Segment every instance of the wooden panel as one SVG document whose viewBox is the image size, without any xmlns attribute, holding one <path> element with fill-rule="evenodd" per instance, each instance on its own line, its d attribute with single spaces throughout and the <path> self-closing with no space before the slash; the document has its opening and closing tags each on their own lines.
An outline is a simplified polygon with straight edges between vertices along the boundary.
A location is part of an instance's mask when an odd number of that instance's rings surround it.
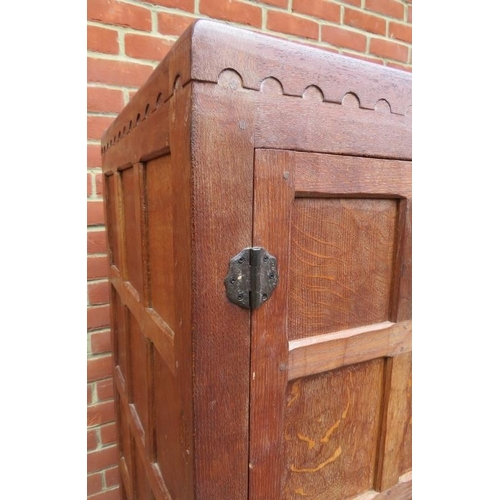
<svg viewBox="0 0 500 500">
<path fill-rule="evenodd" d="M 292 228 L 291 232 L 292 252 L 290 263 L 290 306 L 288 335 L 290 340 L 386 321 L 389 317 L 395 243 L 397 208 L 397 200 L 371 199 L 350 199 L 298 198 L 293 202 Z"/>
<path fill-rule="evenodd" d="M 305 94 L 308 87 L 315 86 L 320 89 L 325 101 L 341 103 L 345 94 L 350 92 L 356 94 L 363 108 L 376 109 L 381 99 L 390 105 L 390 110 L 394 113 L 404 114 L 411 102 L 411 74 L 311 47 L 230 26 L 205 20 L 200 20 L 193 26 L 192 43 L 192 77 L 197 80 L 216 82 L 221 71 L 226 68 L 233 68 L 242 76 L 244 87 L 259 90 L 263 81 L 267 78 L 272 77 L 280 81 L 285 94 L 301 97 Z M 290 117 L 301 117 L 297 109 L 290 113 Z M 321 120 L 317 117 L 316 124 Z"/>
<path fill-rule="evenodd" d="M 104 176 L 105 190 L 105 195 L 107 200 L 106 207 L 106 224 L 108 247 L 108 252 L 110 265 L 115 265 L 119 268 L 121 268 L 121 262 L 119 253 L 118 240 L 119 236 L 118 227 L 118 215 L 117 211 L 119 206 L 118 193 L 118 185 L 117 176 L 113 175 Z"/>
<path fill-rule="evenodd" d="M 173 499 L 185 498 L 188 492 L 189 484 L 186 469 L 184 465 L 189 457 L 183 441 L 186 437 L 183 427 L 182 408 L 179 407 L 179 393 L 177 392 L 175 380 L 171 372 L 167 368 L 158 352 L 154 351 L 153 359 L 154 371 L 154 391 L 154 401 L 153 405 L 154 411 L 156 460 L 159 470 L 169 492 Z"/>
<path fill-rule="evenodd" d="M 130 498 L 133 498 L 132 492 L 133 488 L 132 478 L 130 474 L 133 469 L 133 444 L 131 433 L 128 426 L 128 421 L 126 405 L 122 398 L 119 398 L 120 405 L 119 409 L 120 415 L 119 417 L 121 425 L 121 455 L 124 459 L 125 465 L 127 472 L 127 477 L 123 478 L 125 483 L 126 488 Z"/>
<path fill-rule="evenodd" d="M 412 383 L 411 375 L 412 360 L 411 351 L 388 360 L 386 387 L 386 403 L 384 425 L 382 429 L 380 471 L 379 490 L 384 490 L 395 484 L 399 477 L 411 469 L 412 457 Z"/>
<path fill-rule="evenodd" d="M 193 84 L 193 109 L 205 111 L 194 114 L 192 131 L 193 177 L 192 209 L 193 219 L 193 271 L 192 278 L 193 302 L 194 422 L 195 475 L 197 486 L 197 498 L 210 500 L 214 499 L 248 500 L 248 451 L 250 352 L 250 312 L 227 301 L 224 284 L 230 258 L 252 243 L 253 161 L 253 92 L 242 90 L 239 78 L 233 71 L 221 74 L 220 85 Z"/>
<path fill-rule="evenodd" d="M 130 402 L 134 405 L 138 415 L 142 429 L 146 430 L 148 419 L 148 407 L 147 352 L 147 340 L 141 332 L 139 325 L 133 316 L 128 312 L 129 316 L 130 334 L 129 346 L 130 365 L 132 377 L 131 378 L 131 395 Z"/>
<path fill-rule="evenodd" d="M 343 500 L 372 488 L 375 476 L 378 438 L 380 423 L 384 365 L 383 360 L 379 359 L 296 381 L 288 385 L 285 419 L 285 463 L 283 499 L 297 499 L 305 497 L 315 500 Z"/>
<path fill-rule="evenodd" d="M 172 144 L 171 154 L 172 176 L 172 194 L 175 199 L 173 203 L 173 251 L 174 273 L 171 277 L 175 283 L 173 302 L 175 323 L 172 327 L 175 332 L 175 371 L 175 398 L 169 402 L 179 417 L 179 442 L 180 450 L 175 454 L 176 467 L 182 468 L 182 472 L 177 473 L 179 484 L 177 497 L 173 496 L 174 500 L 195 500 L 194 442 L 195 430 L 193 422 L 193 317 L 193 275 L 192 260 L 193 256 L 192 241 L 193 237 L 192 226 L 192 168 L 191 136 L 192 86 L 176 87 L 171 100 L 173 111 L 169 118 L 170 139 Z"/>
<path fill-rule="evenodd" d="M 114 286 L 111 286 L 112 329 L 114 348 L 114 353 L 115 365 L 119 366 L 125 382 L 126 384 L 129 379 L 129 332 L 128 317 L 126 313 L 126 309 L 121 300 Z"/>
<path fill-rule="evenodd" d="M 151 306 L 172 329 L 175 324 L 174 289 L 175 291 L 174 246 L 180 243 L 173 240 L 173 216 L 175 200 L 173 194 L 171 157 L 168 155 L 148 162 L 146 166 L 146 196 L 148 216 L 148 239 L 149 267 L 148 272 L 150 283 Z"/>
<path fill-rule="evenodd" d="M 125 239 L 126 267 L 126 278 L 133 286 L 139 297 L 142 297 L 143 285 L 142 239 L 141 230 L 141 215 L 138 209 L 140 206 L 139 176 L 137 167 L 132 167 L 121 172 L 123 196 L 123 204 Z"/>
<path fill-rule="evenodd" d="M 113 286 L 117 291 L 126 306 L 139 323 L 142 333 L 153 342 L 165 361 L 172 371 L 174 371 L 174 333 L 166 323 L 158 316 L 154 310 L 145 307 L 140 303 L 139 298 L 130 284 L 123 281 L 121 275 L 116 267 L 112 266 L 109 271 L 110 280 Z"/>
<path fill-rule="evenodd" d="M 134 498 L 142 500 L 151 500 L 152 496 L 151 493 L 151 489 L 149 485 L 149 480 L 142 460 L 138 457 L 136 452 L 134 479 L 135 493 Z"/>
<path fill-rule="evenodd" d="M 352 499 L 353 500 L 412 500 L 412 481 L 410 478 L 409 480 L 401 481 L 394 486 L 382 492 L 378 492 L 374 490 L 368 491 Z"/>
<path fill-rule="evenodd" d="M 392 295 L 391 321 L 402 321 L 411 319 L 412 315 L 412 197 L 400 201 L 399 217 L 398 222 L 398 234 L 397 249 L 395 263 L 395 270 L 394 289 Z"/>
<path fill-rule="evenodd" d="M 380 198 L 403 197 L 411 197 L 412 166 L 411 162 L 391 160 L 333 155 L 296 153 L 297 170 L 295 184 L 296 192 L 302 194 L 339 196 L 346 195 L 367 198 L 371 196 Z"/>
<path fill-rule="evenodd" d="M 289 342 L 289 365 L 288 376 L 289 380 L 327 371 L 344 366 L 382 357 L 391 357 L 411 350 L 412 345 L 411 338 L 411 320 L 395 324 L 390 322 L 385 322 L 364 327 L 360 327 L 335 333 L 316 336 Z"/>
<path fill-rule="evenodd" d="M 321 101 L 323 97 L 319 93 L 317 101 L 283 95 L 280 90 L 267 96 L 262 92 L 258 93 L 259 104 L 256 121 L 256 147 L 263 148 L 284 149 L 298 151 L 314 151 L 324 153 L 334 153 L 346 155 L 359 155 L 375 157 L 407 159 L 411 158 L 411 116 L 403 116 L 363 109 L 359 109 L 356 96 L 352 96 L 355 103 L 354 107 Z"/>
<path fill-rule="evenodd" d="M 249 497 L 253 499 L 270 498 L 279 498 L 281 490 L 280 476 L 283 469 L 283 420 L 287 379 L 288 348 L 285 315 L 288 305 L 290 278 L 286 272 L 282 272 L 272 298 L 260 308 L 252 312 L 252 360 L 250 440 L 250 478 Z M 290 263 L 289 237 L 291 222 L 290 206 L 293 200 L 294 170 L 287 153 L 257 150 L 255 163 L 254 198 L 254 246 L 265 246 L 276 258 L 281 269 L 288 270 Z"/>
</svg>

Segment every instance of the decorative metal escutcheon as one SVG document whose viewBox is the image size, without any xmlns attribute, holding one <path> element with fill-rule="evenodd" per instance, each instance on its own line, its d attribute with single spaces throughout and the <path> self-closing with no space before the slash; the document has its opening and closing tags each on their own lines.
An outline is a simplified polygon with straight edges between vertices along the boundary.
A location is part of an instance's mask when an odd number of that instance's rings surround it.
<svg viewBox="0 0 500 500">
<path fill-rule="evenodd" d="M 224 281 L 226 288 L 226 294 L 229 300 L 243 308 L 256 309 L 270 298 L 278 282 L 277 259 L 273 256 L 263 247 L 249 247 L 244 249 L 235 256 L 230 259 L 228 273 Z"/>
</svg>

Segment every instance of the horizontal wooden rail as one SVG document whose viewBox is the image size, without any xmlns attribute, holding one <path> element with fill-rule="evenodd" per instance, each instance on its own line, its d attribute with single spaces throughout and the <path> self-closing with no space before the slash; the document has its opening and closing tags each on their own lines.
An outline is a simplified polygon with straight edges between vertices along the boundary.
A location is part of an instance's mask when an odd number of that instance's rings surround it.
<svg viewBox="0 0 500 500">
<path fill-rule="evenodd" d="M 396 323 L 384 322 L 356 328 L 290 341 L 289 348 L 288 381 L 303 377 L 336 369 L 344 366 L 362 362 L 381 357 L 391 357 L 411 350 L 411 320 Z"/>
<path fill-rule="evenodd" d="M 143 308 L 139 300 L 139 295 L 129 282 L 124 282 L 121 277 L 120 271 L 112 264 L 109 274 L 110 280 L 120 297 L 123 303 L 130 311 L 138 323 L 141 330 L 147 338 L 151 340 L 169 368 L 174 376 L 176 372 L 175 367 L 174 338 L 174 332 L 166 322 L 151 308 Z"/>
</svg>

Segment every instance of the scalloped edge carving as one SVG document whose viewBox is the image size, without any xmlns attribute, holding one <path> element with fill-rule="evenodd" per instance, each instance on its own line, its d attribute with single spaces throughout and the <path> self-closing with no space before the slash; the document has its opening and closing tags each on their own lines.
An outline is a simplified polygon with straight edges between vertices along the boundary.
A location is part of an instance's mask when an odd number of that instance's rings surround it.
<svg viewBox="0 0 500 500">
<path fill-rule="evenodd" d="M 260 92 L 268 94 L 279 95 L 284 95 L 284 90 L 283 85 L 281 81 L 275 77 L 270 76 L 263 79 L 260 84 Z"/>
<path fill-rule="evenodd" d="M 106 144 L 101 145 L 101 154 L 105 153 L 131 133 L 153 113 L 170 100 L 171 97 L 180 89 L 192 81 L 184 79 L 180 73 L 177 73 L 172 84 L 172 88 L 168 89 L 168 94 L 156 86 L 156 91 L 152 89 L 147 100 L 142 100 L 142 104 L 138 103 L 134 106 L 135 95 L 118 116 L 105 133 L 109 134 Z M 166 93 L 167 97 L 163 98 Z"/>
<path fill-rule="evenodd" d="M 216 85 L 233 90 L 243 89 L 270 95 L 300 98 L 327 104 L 340 104 L 350 108 L 402 116 L 398 113 L 393 112 L 390 102 L 384 98 L 380 98 L 375 104 L 374 109 L 361 106 L 361 100 L 355 92 L 349 91 L 345 92 L 339 102 L 335 101 L 326 101 L 324 92 L 318 84 L 307 85 L 300 96 L 285 94 L 282 82 L 274 76 L 269 76 L 261 80 L 259 90 L 245 86 L 243 76 L 236 69 L 228 67 L 219 72 L 217 82 L 210 82 Z M 101 147 L 101 154 L 103 154 L 132 132 L 138 126 L 146 120 L 148 116 L 162 106 L 181 88 L 189 83 L 197 80 L 191 79 L 186 82 L 178 72 L 165 100 L 161 90 L 156 92 L 154 97 L 150 96 L 142 110 L 133 107 L 134 99 L 129 102 L 131 106 L 126 119 L 120 114 L 117 119 L 117 123 L 110 126 L 108 132 L 115 132 L 112 139 L 108 139 L 107 143 Z M 411 116 L 411 104 L 406 109 L 404 116 Z M 125 124 L 118 129 L 114 130 L 118 123 Z"/>
<path fill-rule="evenodd" d="M 305 88 L 302 94 L 302 98 L 313 101 L 319 102 L 323 102 L 325 101 L 324 94 L 321 88 L 316 85 L 312 84 L 314 85 L 310 85 Z"/>
<path fill-rule="evenodd" d="M 219 73 L 218 78 L 217 84 L 223 88 L 227 88 L 231 90 L 236 90 L 244 88 L 243 82 L 243 78 L 239 72 L 232 68 L 226 68 Z"/>
</svg>

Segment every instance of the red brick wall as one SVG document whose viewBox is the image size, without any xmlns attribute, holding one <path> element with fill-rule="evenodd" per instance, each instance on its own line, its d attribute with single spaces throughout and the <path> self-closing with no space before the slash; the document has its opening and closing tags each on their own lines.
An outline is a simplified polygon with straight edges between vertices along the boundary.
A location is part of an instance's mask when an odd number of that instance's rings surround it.
<svg viewBox="0 0 500 500">
<path fill-rule="evenodd" d="M 99 139 L 101 135 L 185 29 L 196 18 L 209 17 L 325 48 L 333 51 L 385 65 L 411 71 L 412 0 L 348 0 L 342 1 L 308 0 L 152 0 L 146 3 L 140 1 L 88 0 L 88 21 L 87 36 L 88 58 L 88 141 L 87 180 L 88 210 L 88 486 L 88 496 L 94 500 L 114 500 L 119 498 L 115 417 L 112 398 L 108 284 L 106 277 L 106 252 Z"/>
</svg>

